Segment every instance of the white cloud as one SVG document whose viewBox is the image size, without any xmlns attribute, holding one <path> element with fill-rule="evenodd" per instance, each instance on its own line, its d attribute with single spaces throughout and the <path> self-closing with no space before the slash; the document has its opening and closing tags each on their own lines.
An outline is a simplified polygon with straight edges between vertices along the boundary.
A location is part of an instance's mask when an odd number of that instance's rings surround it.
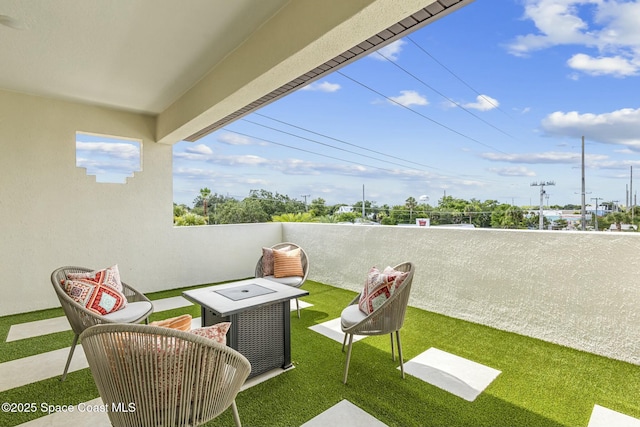
<svg viewBox="0 0 640 427">
<path fill-rule="evenodd" d="M 609 144 L 621 145 L 637 152 L 640 152 L 640 109 L 626 108 L 607 113 L 599 114 L 586 113 L 582 114 L 575 111 L 569 112 L 555 112 L 547 116 L 542 122 L 542 127 L 546 133 L 552 136 L 561 136 L 579 139 L 583 136 L 588 140 Z"/>
<path fill-rule="evenodd" d="M 532 20 L 538 32 L 517 36 L 514 41 L 507 46 L 508 51 L 517 56 L 525 56 L 534 51 L 560 45 L 573 45 L 597 50 L 599 55 L 595 56 L 584 53 L 575 53 L 567 62 L 568 66 L 575 70 L 592 75 L 610 75 L 621 77 L 637 74 L 640 69 L 640 27 L 636 18 L 640 15 L 640 2 L 633 2 L 618 0 L 526 0 L 523 19 Z M 576 80 L 576 74 L 570 74 L 569 78 Z"/>
<path fill-rule="evenodd" d="M 634 64 L 629 60 L 620 56 L 608 57 L 602 57 L 594 58 L 585 54 L 576 54 L 566 62 L 571 68 L 596 76 L 609 74 L 614 76 L 621 77 L 631 76 L 637 74 L 640 67 L 640 64 Z"/>
<path fill-rule="evenodd" d="M 223 133 L 217 137 L 217 141 L 230 145 L 251 145 L 256 143 L 250 138 L 242 135 L 232 133 Z"/>
<path fill-rule="evenodd" d="M 205 155 L 209 155 L 213 154 L 213 152 L 210 147 L 207 146 L 203 144 L 200 144 L 193 147 L 189 147 L 184 151 L 191 153 Z"/>
<path fill-rule="evenodd" d="M 341 87 L 338 83 L 331 83 L 327 81 L 321 82 L 314 82 L 303 87 L 299 90 L 327 92 L 329 93 L 338 91 Z"/>
<path fill-rule="evenodd" d="M 396 103 L 406 107 L 413 105 L 428 105 L 428 101 L 427 98 L 419 94 L 418 92 L 410 90 L 404 90 L 400 91 L 401 95 L 394 97 L 389 98 Z"/>
<path fill-rule="evenodd" d="M 388 60 L 396 61 L 404 46 L 407 42 L 401 39 L 399 39 L 379 49 L 374 53 L 369 56 L 375 59 L 382 60 L 390 59 Z"/>
<path fill-rule="evenodd" d="M 470 109 L 475 109 L 481 111 L 488 111 L 498 107 L 500 103 L 496 99 L 492 98 L 487 95 L 480 95 L 476 97 L 476 102 L 472 103 L 463 104 L 464 107 Z"/>
<path fill-rule="evenodd" d="M 111 142 L 88 142 L 76 141 L 76 150 L 89 153 L 94 153 L 91 155 L 102 155 L 119 159 L 135 159 L 140 157 L 140 148 L 139 144 L 135 144 Z"/>
<path fill-rule="evenodd" d="M 523 166 L 517 167 L 493 168 L 491 168 L 488 170 L 501 176 L 512 177 L 531 177 L 536 176 L 535 172 L 534 172 Z"/>
<path fill-rule="evenodd" d="M 561 44 L 590 44 L 594 42 L 593 37 L 585 32 L 589 25 L 578 16 L 578 6 L 583 3 L 598 3 L 598 0 L 525 0 L 524 19 L 532 20 L 538 30 L 538 34 L 529 34 L 517 36 L 515 41 L 508 45 L 508 50 L 515 55 L 525 55 L 532 51 L 538 50 Z"/>
<path fill-rule="evenodd" d="M 514 153 L 508 154 L 488 152 L 489 153 L 483 153 L 479 156 L 490 161 L 496 161 L 514 163 L 537 164 L 572 164 L 581 162 L 581 152 L 551 152 L 529 153 Z M 609 157 L 605 155 L 586 154 L 584 160 L 592 162 L 606 159 Z"/>
</svg>

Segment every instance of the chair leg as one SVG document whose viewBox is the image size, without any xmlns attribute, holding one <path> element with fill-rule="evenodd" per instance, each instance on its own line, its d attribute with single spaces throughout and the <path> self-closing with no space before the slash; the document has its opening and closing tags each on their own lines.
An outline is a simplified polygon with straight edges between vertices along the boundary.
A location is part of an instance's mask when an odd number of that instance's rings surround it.
<svg viewBox="0 0 640 427">
<path fill-rule="evenodd" d="M 349 343 L 348 347 L 347 356 L 345 367 L 344 375 L 343 379 L 343 383 L 346 384 L 347 380 L 349 365 L 351 356 L 353 339 L 353 334 L 349 334 Z"/>
<path fill-rule="evenodd" d="M 401 374 L 403 379 L 405 378 L 404 372 L 403 361 L 402 350 L 400 336 L 399 331 L 400 330 L 396 331 L 397 344 L 398 348 L 398 353 L 400 361 Z"/>
<path fill-rule="evenodd" d="M 345 345 L 346 345 L 348 334 L 345 333 L 344 335 L 342 349 L 343 354 L 345 350 Z"/>
<path fill-rule="evenodd" d="M 393 332 L 390 334 L 391 348 L 392 360 L 395 361 L 394 345 Z"/>
<path fill-rule="evenodd" d="M 64 381 L 66 378 L 69 366 L 76 346 L 78 341 L 79 335 L 75 334 L 68 356 L 64 370 L 61 378 L 60 381 Z"/>
<path fill-rule="evenodd" d="M 299 301 L 296 297 L 297 314 L 299 319 L 300 319 L 300 310 Z"/>
<path fill-rule="evenodd" d="M 238 411 L 235 400 L 234 400 L 231 405 L 233 413 L 233 416 L 236 427 L 241 427 L 241 423 Z"/>
</svg>

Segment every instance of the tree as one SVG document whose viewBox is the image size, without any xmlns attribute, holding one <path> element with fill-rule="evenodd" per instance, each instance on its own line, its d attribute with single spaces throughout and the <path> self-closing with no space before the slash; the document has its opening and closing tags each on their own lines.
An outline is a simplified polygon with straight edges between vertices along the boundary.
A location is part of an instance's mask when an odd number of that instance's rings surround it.
<svg viewBox="0 0 640 427">
<path fill-rule="evenodd" d="M 312 200 L 310 204 L 309 211 L 313 216 L 324 216 L 328 214 L 328 209 L 325 203 L 326 203 L 324 199 L 321 198 L 317 198 Z"/>
<path fill-rule="evenodd" d="M 624 212 L 617 211 L 619 212 L 613 212 L 604 216 L 607 222 L 615 224 L 617 231 L 622 231 L 622 223 L 630 223 L 630 217 Z"/>
<path fill-rule="evenodd" d="M 521 208 L 508 204 L 501 204 L 492 211 L 491 218 L 491 226 L 495 228 L 509 228 L 513 229 L 518 228 L 522 228 L 522 223 L 524 218 L 524 214 Z"/>
<path fill-rule="evenodd" d="M 277 193 L 274 194 L 266 190 L 262 189 L 260 190 L 251 190 L 248 199 L 253 199 L 259 201 L 263 211 L 267 214 L 269 218 L 275 215 L 279 215 L 285 213 L 291 213 L 306 212 L 306 206 L 304 202 L 292 199 L 288 196 Z"/>
<path fill-rule="evenodd" d="M 249 223 L 266 222 L 270 220 L 270 216 L 265 212 L 259 200 L 252 198 L 247 198 L 240 202 L 233 199 L 229 200 L 217 208 L 216 218 L 218 224 L 230 224 Z"/>
<path fill-rule="evenodd" d="M 314 217 L 311 213 L 307 212 L 301 213 L 286 213 L 281 215 L 277 215 L 272 217 L 272 221 L 277 222 L 314 222 Z"/>
<path fill-rule="evenodd" d="M 186 205 L 182 204 L 179 205 L 175 203 L 173 205 L 173 212 L 174 218 L 182 216 L 187 213 L 189 209 Z"/>
<path fill-rule="evenodd" d="M 191 212 L 188 212 L 181 216 L 175 218 L 174 224 L 177 226 L 189 226 L 204 225 L 207 223 L 204 217 Z"/>
<path fill-rule="evenodd" d="M 209 188 L 205 187 L 205 188 L 200 189 L 200 195 L 203 202 L 204 216 L 206 219 L 207 217 L 207 202 L 209 197 L 211 193 L 211 191 Z"/>
</svg>

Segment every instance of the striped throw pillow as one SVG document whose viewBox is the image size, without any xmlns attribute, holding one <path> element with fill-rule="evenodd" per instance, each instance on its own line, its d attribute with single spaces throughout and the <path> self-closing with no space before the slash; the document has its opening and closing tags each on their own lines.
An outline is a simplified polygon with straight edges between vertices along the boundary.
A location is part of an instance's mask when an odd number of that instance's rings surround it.
<svg viewBox="0 0 640 427">
<path fill-rule="evenodd" d="M 287 251 L 275 250 L 273 251 L 274 259 L 274 277 L 278 278 L 295 276 L 302 277 L 304 276 L 301 259 L 301 252 L 299 248 Z"/>
</svg>

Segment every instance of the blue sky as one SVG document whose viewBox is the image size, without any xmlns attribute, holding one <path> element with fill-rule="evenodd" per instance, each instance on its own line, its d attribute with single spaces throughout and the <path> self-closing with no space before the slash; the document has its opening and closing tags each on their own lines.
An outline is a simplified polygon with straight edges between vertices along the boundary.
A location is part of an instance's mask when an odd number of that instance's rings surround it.
<svg viewBox="0 0 640 427">
<path fill-rule="evenodd" d="M 323 198 L 329 204 L 361 201 L 363 184 L 366 199 L 380 204 L 403 204 L 408 197 L 428 196 L 432 205 L 444 195 L 526 205 L 539 203 L 539 187 L 531 187 L 532 182 L 555 181 L 555 186 L 546 187 L 550 204 L 581 204 L 581 136 L 585 135 L 586 199 L 617 200 L 624 205 L 631 165 L 640 176 L 640 1 L 570 0 L 478 0 L 383 49 L 382 55 L 370 55 L 194 143 L 181 142 L 174 145 L 174 201 L 191 206 L 201 187 L 239 198 L 246 197 L 251 189 L 263 189 L 301 200 Z"/>
</svg>

